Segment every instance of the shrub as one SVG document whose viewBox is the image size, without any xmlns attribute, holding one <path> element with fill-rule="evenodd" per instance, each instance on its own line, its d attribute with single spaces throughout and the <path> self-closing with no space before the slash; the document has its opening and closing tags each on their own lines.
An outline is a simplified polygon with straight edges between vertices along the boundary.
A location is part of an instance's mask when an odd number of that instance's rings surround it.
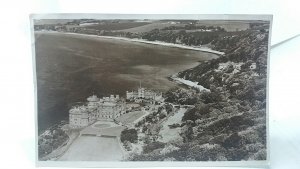
<svg viewBox="0 0 300 169">
<path fill-rule="evenodd" d="M 166 117 L 166 114 L 164 113 L 160 113 L 159 116 L 160 119 L 162 119 Z"/>
<path fill-rule="evenodd" d="M 194 138 L 193 133 L 194 135 L 193 129 L 190 125 L 187 125 L 183 127 L 182 130 L 181 135 L 183 139 L 183 142 L 188 142 L 190 141 Z"/>
<path fill-rule="evenodd" d="M 266 133 L 266 126 L 264 125 L 260 125 L 259 127 L 258 125 L 257 131 L 259 136 L 262 140 L 262 144 L 264 144 L 265 146 L 266 142 L 266 136 L 267 138 Z"/>
<path fill-rule="evenodd" d="M 136 143 L 138 139 L 137 131 L 134 129 L 126 129 L 122 131 L 121 134 L 121 138 L 120 136 L 121 142 L 125 143 L 123 142 L 128 141 L 132 143 Z"/>
<path fill-rule="evenodd" d="M 217 136 L 216 136 L 210 139 L 209 142 L 212 144 L 222 144 L 225 140 L 227 136 L 226 134 L 222 134 Z"/>
<path fill-rule="evenodd" d="M 200 97 L 201 101 L 204 101 L 202 102 L 206 104 L 210 103 L 214 103 L 222 101 L 222 98 L 220 94 L 216 92 L 203 92 Z"/>
<path fill-rule="evenodd" d="M 195 108 L 191 109 L 184 113 L 184 116 L 182 117 L 182 121 L 192 120 L 195 121 L 200 118 L 199 115 L 198 113 L 197 115 L 197 110 L 198 109 Z"/>
<path fill-rule="evenodd" d="M 225 156 L 226 154 L 226 150 L 219 145 L 217 144 L 204 144 L 202 145 L 198 145 L 191 147 L 189 151 L 187 156 L 193 158 L 197 161 L 213 161 L 222 160 L 226 160 Z"/>
<path fill-rule="evenodd" d="M 205 144 L 209 142 L 212 137 L 211 135 L 207 134 L 205 134 L 201 133 L 197 135 L 197 139 L 196 139 L 198 144 Z"/>
<path fill-rule="evenodd" d="M 241 134 L 242 140 L 242 142 L 246 144 L 250 144 L 260 142 L 262 142 L 262 138 L 260 137 L 258 132 L 254 130 L 252 130 L 244 134 Z"/>
<path fill-rule="evenodd" d="M 68 135 L 61 129 L 56 126 L 48 130 L 49 132 L 49 134 L 39 136 L 38 141 L 38 145 L 39 159 L 43 158 L 46 155 L 50 153 L 54 150 L 56 149 L 69 139 Z"/>
<path fill-rule="evenodd" d="M 245 149 L 250 152 L 258 152 L 260 150 L 265 148 L 265 146 L 260 143 L 255 143 L 251 144 L 247 144 L 245 145 Z"/>
<path fill-rule="evenodd" d="M 245 158 L 248 154 L 249 152 L 246 150 L 242 148 L 238 149 L 240 148 L 232 148 L 228 149 L 226 156 L 229 159 L 227 160 L 234 161 L 240 161 L 244 159 L 245 159 Z"/>
<path fill-rule="evenodd" d="M 154 153 L 144 154 L 130 154 L 130 157 L 129 155 L 128 160 L 133 161 L 163 161 L 164 159 L 163 155 L 159 154 L 159 152 L 152 152 Z"/>
<path fill-rule="evenodd" d="M 187 154 L 188 156 L 188 151 L 184 149 L 181 148 L 178 150 L 173 151 L 166 155 L 168 158 L 174 158 L 178 161 L 186 161 L 188 157 Z"/>
<path fill-rule="evenodd" d="M 196 120 L 201 118 L 201 116 L 205 115 L 209 113 L 210 113 L 210 107 L 206 105 L 202 106 L 198 106 L 192 109 L 191 109 L 185 113 L 183 117 L 182 116 L 182 121 L 184 121 L 191 120 L 195 122 Z"/>
<path fill-rule="evenodd" d="M 163 148 L 160 152 L 161 154 L 166 155 L 168 153 L 178 150 L 179 148 L 171 144 L 167 146 L 164 147 L 166 148 Z"/>
<path fill-rule="evenodd" d="M 144 146 L 143 149 L 143 153 L 146 154 L 152 152 L 152 151 L 157 149 L 164 148 L 165 147 L 165 143 L 160 142 L 156 141 L 156 142 L 149 143 L 149 144 Z"/>
<path fill-rule="evenodd" d="M 255 160 L 266 160 L 267 154 L 266 149 L 262 149 L 260 150 L 252 156 L 248 159 Z"/>
<path fill-rule="evenodd" d="M 243 100 L 247 100 L 251 102 L 253 102 L 255 99 L 255 92 L 256 92 L 253 88 L 252 86 L 249 86 L 242 91 L 244 92 L 239 93 L 237 96 L 238 99 Z"/>
<path fill-rule="evenodd" d="M 206 128 L 206 132 L 208 132 L 214 134 L 221 134 L 218 132 L 223 131 L 229 132 L 231 131 L 233 132 L 240 131 L 254 125 L 254 121 L 250 118 L 243 117 L 243 115 L 237 115 L 239 116 L 234 116 L 229 118 L 223 119 L 220 120 L 210 125 Z"/>
<path fill-rule="evenodd" d="M 227 148 L 238 147 L 240 146 L 242 137 L 237 134 L 238 133 L 234 133 L 231 135 L 227 138 L 226 138 L 222 144 L 223 147 L 229 149 Z"/>
</svg>

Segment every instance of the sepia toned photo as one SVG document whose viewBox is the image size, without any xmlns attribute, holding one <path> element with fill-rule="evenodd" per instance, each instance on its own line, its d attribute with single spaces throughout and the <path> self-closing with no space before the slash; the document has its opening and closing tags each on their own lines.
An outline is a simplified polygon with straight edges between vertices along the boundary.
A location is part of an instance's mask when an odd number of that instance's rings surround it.
<svg viewBox="0 0 300 169">
<path fill-rule="evenodd" d="M 72 18 L 72 14 L 53 18 L 45 16 L 32 18 L 36 91 L 37 161 L 57 161 L 136 162 L 150 161 L 155 162 L 199 162 L 268 161 L 268 102 L 267 98 L 268 88 L 268 62 L 271 20 L 269 16 L 244 17 L 224 17 L 214 18 L 192 17 L 176 15 L 167 17 L 155 15 L 119 15 L 95 17 L 82 14 Z"/>
</svg>

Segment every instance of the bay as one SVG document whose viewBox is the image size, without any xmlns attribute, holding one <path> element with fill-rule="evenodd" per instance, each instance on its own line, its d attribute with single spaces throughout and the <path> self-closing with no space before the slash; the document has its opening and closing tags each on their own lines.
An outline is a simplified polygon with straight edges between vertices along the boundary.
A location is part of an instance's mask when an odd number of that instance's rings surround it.
<svg viewBox="0 0 300 169">
<path fill-rule="evenodd" d="M 68 111 L 73 105 L 85 102 L 88 96 L 95 94 L 100 97 L 115 94 L 125 97 L 126 91 L 136 90 L 141 80 L 143 87 L 164 92 L 177 85 L 167 79 L 167 77 L 178 72 L 191 68 L 199 64 L 199 62 L 212 59 L 218 56 L 215 54 L 192 50 L 149 44 L 96 37 L 55 32 L 35 32 L 36 73 L 37 81 L 38 117 L 38 129 L 39 133 L 62 120 L 68 120 Z"/>
</svg>

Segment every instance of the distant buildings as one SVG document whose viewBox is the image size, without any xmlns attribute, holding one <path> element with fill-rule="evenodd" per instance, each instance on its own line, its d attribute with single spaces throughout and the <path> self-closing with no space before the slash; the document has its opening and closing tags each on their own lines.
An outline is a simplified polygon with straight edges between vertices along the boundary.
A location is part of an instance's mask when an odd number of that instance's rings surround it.
<svg viewBox="0 0 300 169">
<path fill-rule="evenodd" d="M 142 87 L 141 88 L 141 84 L 137 91 L 130 91 L 132 92 L 126 91 L 126 98 L 127 100 L 136 99 L 147 99 L 156 101 L 160 101 L 162 98 L 162 93 L 160 92 L 155 92 L 151 90 L 146 89 Z"/>
<path fill-rule="evenodd" d="M 125 102 L 121 99 L 120 100 L 119 95 L 114 96 L 113 94 L 109 97 L 98 98 L 96 95 L 93 95 L 87 98 L 88 103 L 86 104 L 88 105 L 72 107 L 69 112 L 69 121 L 70 127 L 74 128 L 78 128 L 87 126 L 95 122 L 96 121 L 112 121 L 116 118 L 127 111 L 126 110 Z"/>
</svg>

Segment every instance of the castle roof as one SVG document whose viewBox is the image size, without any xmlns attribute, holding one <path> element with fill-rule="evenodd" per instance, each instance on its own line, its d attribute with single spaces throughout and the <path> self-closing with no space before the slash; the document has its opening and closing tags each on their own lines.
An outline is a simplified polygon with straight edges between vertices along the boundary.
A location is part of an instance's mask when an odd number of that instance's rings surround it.
<svg viewBox="0 0 300 169">
<path fill-rule="evenodd" d="M 90 102 L 98 102 L 100 99 L 95 95 L 93 95 L 89 97 L 86 99 Z"/>
<path fill-rule="evenodd" d="M 107 106 L 112 107 L 116 105 L 116 103 L 112 102 L 103 102 L 102 104 L 103 106 Z"/>
<path fill-rule="evenodd" d="M 77 106 L 79 107 L 74 107 L 71 109 L 70 109 L 69 113 L 74 114 L 80 114 L 87 113 L 87 111 L 86 107 L 82 106 Z"/>
</svg>

